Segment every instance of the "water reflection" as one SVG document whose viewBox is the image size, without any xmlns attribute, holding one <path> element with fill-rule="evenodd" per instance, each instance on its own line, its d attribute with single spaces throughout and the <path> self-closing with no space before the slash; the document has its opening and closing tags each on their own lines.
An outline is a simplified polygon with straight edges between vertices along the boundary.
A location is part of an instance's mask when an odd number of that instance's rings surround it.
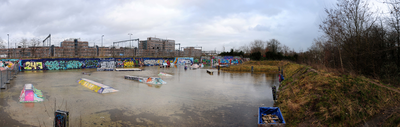
<svg viewBox="0 0 400 127">
<path fill-rule="evenodd" d="M 147 86 L 157 88 L 159 88 L 163 85 L 157 84 L 147 84 Z"/>
<path fill-rule="evenodd" d="M 35 104 L 36 103 L 23 103 L 24 105 L 24 107 L 29 108 L 33 108 Z"/>
<path fill-rule="evenodd" d="M 11 87 L 5 92 L 0 92 L 0 111 L 4 111 L 7 117 L 0 117 L 6 120 L 9 119 L 16 120 L 24 124 L 33 126 L 37 126 L 38 119 L 48 125 L 52 125 L 52 121 L 47 114 L 52 114 L 50 107 L 54 108 L 56 102 L 58 109 L 70 111 L 71 126 L 80 126 L 79 120 L 85 121 L 83 126 L 95 126 L 101 124 L 105 126 L 112 126 L 116 124 L 129 126 L 132 125 L 145 125 L 156 126 L 160 125 L 181 126 L 256 126 L 257 120 L 256 116 L 258 107 L 264 106 L 273 106 L 271 86 L 278 83 L 277 74 L 251 73 L 227 72 L 222 71 L 216 72 L 218 75 L 209 74 L 206 72 L 207 66 L 203 69 L 189 70 L 184 70 L 183 66 L 175 66 L 171 68 L 162 68 L 156 67 L 145 67 L 143 71 L 99 72 L 94 69 L 76 70 L 49 71 L 33 72 L 28 71 L 19 74 L 16 79 L 12 81 Z M 46 100 L 42 103 L 26 103 L 22 104 L 18 102 L 18 97 L 23 85 L 31 82 L 37 88 L 42 90 Z M 86 78 L 112 87 L 120 91 L 112 94 L 99 94 L 92 91 L 77 83 L 79 78 Z M 161 72 L 170 74 L 173 76 L 161 76 L 162 80 L 166 81 L 168 84 L 160 85 L 147 84 L 124 79 L 124 75 L 130 75 L 148 77 L 156 77 Z M 92 75 L 83 75 L 82 72 L 90 72 Z"/>
</svg>

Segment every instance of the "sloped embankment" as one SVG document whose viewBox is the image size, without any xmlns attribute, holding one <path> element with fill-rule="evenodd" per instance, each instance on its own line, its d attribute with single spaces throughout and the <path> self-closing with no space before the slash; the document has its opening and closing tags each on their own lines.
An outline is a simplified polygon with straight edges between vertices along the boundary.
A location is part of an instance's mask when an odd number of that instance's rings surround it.
<svg viewBox="0 0 400 127">
<path fill-rule="evenodd" d="M 289 62 L 283 61 L 249 61 L 242 64 L 233 66 L 232 66 L 225 68 L 221 68 L 221 70 L 226 71 L 236 71 L 247 72 L 251 72 L 251 68 L 253 65 L 253 71 L 256 72 L 265 72 L 278 73 L 278 66 L 281 66 Z"/>
<path fill-rule="evenodd" d="M 337 76 L 331 73 L 327 73 L 319 72 L 302 65 L 290 63 L 285 65 L 284 73 L 285 79 L 282 83 L 279 92 L 279 97 L 276 106 L 280 107 L 288 126 L 332 126 L 355 126 L 362 123 L 387 108 L 390 108 L 400 104 L 400 94 L 398 93 L 365 80 L 361 77 L 356 77 L 347 75 Z"/>
</svg>

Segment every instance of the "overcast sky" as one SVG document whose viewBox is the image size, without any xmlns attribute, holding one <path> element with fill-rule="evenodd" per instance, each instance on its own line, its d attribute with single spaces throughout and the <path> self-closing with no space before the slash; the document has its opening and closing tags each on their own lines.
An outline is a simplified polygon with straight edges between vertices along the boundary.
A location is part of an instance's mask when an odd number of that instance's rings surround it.
<svg viewBox="0 0 400 127">
<path fill-rule="evenodd" d="M 222 51 L 224 46 L 227 52 L 230 48 L 238 48 L 243 45 L 248 44 L 254 40 L 265 40 L 276 39 L 282 43 L 297 51 L 301 49 L 305 50 L 310 46 L 314 39 L 321 35 L 318 24 L 319 25 L 325 16 L 324 8 L 331 7 L 335 4 L 336 0 L 108 0 L 0 0 L 0 36 L 7 45 L 7 34 L 10 34 L 10 47 L 14 47 L 14 43 L 19 43 L 22 37 L 29 38 L 38 38 L 42 41 L 48 34 L 52 34 L 52 43 L 58 46 L 62 40 L 69 38 L 80 38 L 84 41 L 89 41 L 89 46 L 97 45 L 101 45 L 101 36 L 104 35 L 104 40 L 103 45 L 110 46 L 112 42 L 129 39 L 128 33 L 133 33 L 132 38 L 138 38 L 143 41 L 148 37 L 154 37 L 172 39 L 179 43 L 184 47 L 189 46 L 202 46 L 204 50 L 215 50 Z M 136 42 L 133 46 L 137 46 Z"/>
</svg>

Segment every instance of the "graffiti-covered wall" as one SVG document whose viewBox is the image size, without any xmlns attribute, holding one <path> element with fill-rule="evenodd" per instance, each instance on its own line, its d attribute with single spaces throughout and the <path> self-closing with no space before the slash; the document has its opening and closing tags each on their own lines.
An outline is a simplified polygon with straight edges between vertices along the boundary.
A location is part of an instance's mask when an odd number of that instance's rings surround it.
<svg viewBox="0 0 400 127">
<path fill-rule="evenodd" d="M 174 59 L 152 58 L 62 58 L 58 59 L 36 59 L 20 60 L 20 69 L 21 71 L 30 70 L 60 70 L 73 69 L 96 68 L 126 68 L 133 67 L 141 65 L 148 66 L 156 66 L 168 61 L 167 60 L 173 61 L 172 60 Z"/>
<path fill-rule="evenodd" d="M 247 58 L 243 58 L 235 56 L 236 57 L 230 56 L 202 56 L 200 59 L 203 64 L 207 65 L 211 65 L 213 66 L 217 64 L 240 64 L 244 62 L 250 60 Z"/>
<path fill-rule="evenodd" d="M 143 58 L 143 61 L 144 65 L 149 66 L 157 66 L 162 64 L 163 63 L 167 63 L 167 61 L 173 62 L 172 61 L 174 60 L 172 59 L 166 59 L 152 58 Z"/>
<path fill-rule="evenodd" d="M 193 57 L 176 57 L 174 61 L 174 64 L 177 65 L 192 64 L 194 61 Z"/>
</svg>

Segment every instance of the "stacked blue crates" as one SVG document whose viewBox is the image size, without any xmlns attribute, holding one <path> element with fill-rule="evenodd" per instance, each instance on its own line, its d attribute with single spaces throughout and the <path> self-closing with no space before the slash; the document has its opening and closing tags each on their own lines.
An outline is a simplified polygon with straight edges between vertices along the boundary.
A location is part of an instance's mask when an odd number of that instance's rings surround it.
<svg viewBox="0 0 400 127">
<path fill-rule="evenodd" d="M 259 107 L 258 116 L 258 125 L 261 126 L 285 126 L 286 123 L 282 115 L 281 111 L 279 107 Z M 281 122 L 279 124 L 278 121 L 274 120 L 276 122 L 272 123 L 269 123 L 267 124 L 263 122 L 262 118 L 262 114 L 266 115 L 269 114 L 275 115 L 279 118 Z"/>
</svg>

